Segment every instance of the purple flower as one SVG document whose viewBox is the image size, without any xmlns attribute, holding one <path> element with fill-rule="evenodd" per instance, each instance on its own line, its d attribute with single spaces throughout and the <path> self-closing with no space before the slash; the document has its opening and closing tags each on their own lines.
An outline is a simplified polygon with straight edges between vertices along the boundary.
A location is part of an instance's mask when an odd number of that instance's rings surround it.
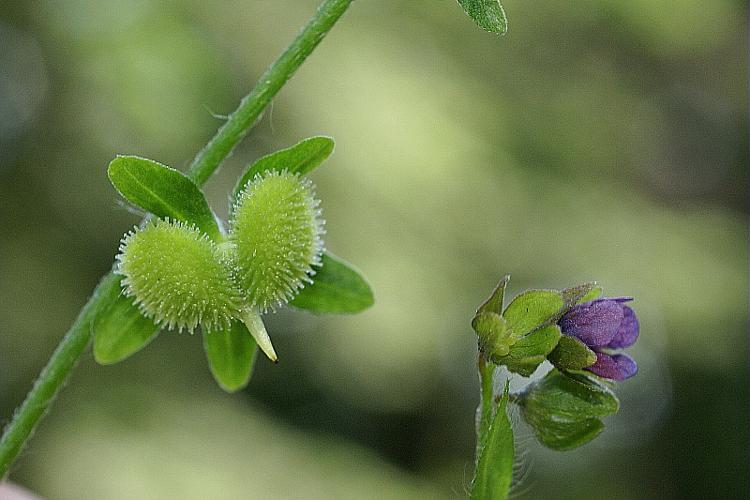
<svg viewBox="0 0 750 500">
<path fill-rule="evenodd" d="M 563 334 L 577 338 L 596 353 L 597 361 L 585 369 L 604 378 L 619 380 L 623 380 L 635 375 L 637 371 L 637 366 L 634 360 L 625 354 L 613 354 L 612 350 L 628 347 L 634 344 L 639 334 L 639 323 L 634 311 L 624 303 L 631 301 L 631 297 L 599 299 L 577 305 L 568 311 L 558 322 Z"/>
</svg>

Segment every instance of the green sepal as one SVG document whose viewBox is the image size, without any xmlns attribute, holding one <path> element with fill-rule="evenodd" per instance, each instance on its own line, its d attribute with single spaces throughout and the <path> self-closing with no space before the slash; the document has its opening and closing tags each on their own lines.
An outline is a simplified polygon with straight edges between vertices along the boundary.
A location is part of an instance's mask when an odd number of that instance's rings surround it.
<svg viewBox="0 0 750 500">
<path fill-rule="evenodd" d="M 565 305 L 563 313 L 578 304 L 592 300 L 598 297 L 602 293 L 602 289 L 598 286 L 596 282 L 591 282 L 562 290 L 561 292 Z"/>
<path fill-rule="evenodd" d="M 536 436 L 540 443 L 551 449 L 559 451 L 565 451 L 573 449 L 587 443 L 595 438 L 604 430 L 605 426 L 601 420 L 594 418 L 581 420 L 573 422 L 561 422 L 535 414 L 523 414 L 527 422 L 534 430 Z"/>
<path fill-rule="evenodd" d="M 203 343 L 211 372 L 217 382 L 222 389 L 231 393 L 242 389 L 247 386 L 251 376 L 258 349 L 255 341 L 243 323 L 238 321 L 233 321 L 230 329 L 210 330 L 203 330 Z"/>
<path fill-rule="evenodd" d="M 490 312 L 502 315 L 505 290 L 510 279 L 510 275 L 506 274 L 499 282 L 488 299 L 477 309 L 476 315 L 486 312 Z"/>
<path fill-rule="evenodd" d="M 322 267 L 316 269 L 316 274 L 312 277 L 314 282 L 303 288 L 289 304 L 297 308 L 320 314 L 341 314 L 358 313 L 374 305 L 374 297 L 370 285 L 360 272 L 353 265 L 326 251 L 322 257 Z"/>
<path fill-rule="evenodd" d="M 507 405 L 509 398 L 509 383 L 506 382 L 505 389 L 498 403 L 478 457 L 475 476 L 470 497 L 473 500 L 504 500 L 508 497 L 513 475 L 514 449 L 514 438 L 511 423 L 507 413 Z"/>
<path fill-rule="evenodd" d="M 517 400 L 521 407 L 523 416 L 532 428 L 539 441 L 547 447 L 558 450 L 568 450 L 584 444 L 598 435 L 604 427 L 599 418 L 616 413 L 619 408 L 619 401 L 610 388 L 594 376 L 583 372 L 565 374 L 554 368 L 542 379 L 527 389 Z"/>
<path fill-rule="evenodd" d="M 474 21 L 477 25 L 486 31 L 501 35 L 507 32 L 507 19 L 503 7 L 498 0 L 458 0 L 458 3 L 462 6 L 464 10 Z"/>
<path fill-rule="evenodd" d="M 510 347 L 517 339 L 509 337 L 510 332 L 502 315 L 505 290 L 511 275 L 505 275 L 497 285 L 488 299 L 479 306 L 472 321 L 472 327 L 478 337 L 479 349 L 489 357 L 496 356 L 503 356 L 508 354 Z"/>
<path fill-rule="evenodd" d="M 511 337 L 505 321 L 501 315 L 494 312 L 487 311 L 478 313 L 472 321 L 472 326 L 478 337 L 480 351 L 491 357 L 496 356 L 504 356 L 508 354 L 511 346 L 517 339 Z"/>
<path fill-rule="evenodd" d="M 98 313 L 93 322 L 92 327 L 94 341 L 93 352 L 95 360 L 101 365 L 110 365 L 121 361 L 138 352 L 156 337 L 160 330 L 153 321 L 143 316 L 137 306 L 133 304 L 133 299 L 122 295 L 122 288 L 118 285 L 106 300 L 105 304 Z M 118 283 L 121 278 L 117 277 Z"/>
<path fill-rule="evenodd" d="M 555 324 L 552 324 L 537 330 L 525 336 L 516 342 L 511 346 L 508 354 L 504 356 L 493 356 L 491 359 L 495 364 L 507 366 L 508 370 L 526 377 L 530 376 L 554 349 L 561 337 L 560 327 Z"/>
<path fill-rule="evenodd" d="M 216 240 L 220 237 L 220 230 L 217 221 L 202 192 L 195 183 L 181 172 L 151 160 L 134 156 L 118 156 L 109 164 L 108 175 L 115 189 L 128 201 L 161 218 L 167 218 L 193 224 L 210 237 Z"/>
<path fill-rule="evenodd" d="M 567 371 L 574 370 L 580 370 L 594 364 L 597 360 L 596 353 L 575 337 L 565 335 L 561 337 L 556 347 L 547 357 L 552 364 L 559 369 Z"/>
<path fill-rule="evenodd" d="M 603 293 L 603 289 L 598 286 L 594 286 L 592 289 L 577 301 L 576 304 L 592 301 L 600 297 Z"/>
<path fill-rule="evenodd" d="M 554 290 L 529 290 L 516 296 L 504 311 L 503 316 L 507 323 L 508 328 L 516 337 L 520 337 L 537 329 L 555 320 L 560 316 L 565 305 L 561 292 Z"/>
<path fill-rule="evenodd" d="M 525 411 L 542 413 L 548 415 L 553 415 L 559 420 L 577 420 L 585 418 L 609 416 L 619 410 L 619 401 L 611 389 L 591 375 L 580 373 L 565 374 L 557 370 L 553 369 L 539 381 L 535 383 L 525 395 L 523 404 Z"/>
<path fill-rule="evenodd" d="M 260 158 L 250 165 L 238 181 L 234 189 L 232 199 L 236 199 L 248 183 L 257 175 L 270 170 L 275 170 L 280 172 L 285 170 L 302 176 L 307 174 L 317 167 L 330 156 L 334 148 L 334 142 L 331 137 L 323 136 L 315 136 L 301 141 L 292 147 L 280 150 Z"/>
</svg>

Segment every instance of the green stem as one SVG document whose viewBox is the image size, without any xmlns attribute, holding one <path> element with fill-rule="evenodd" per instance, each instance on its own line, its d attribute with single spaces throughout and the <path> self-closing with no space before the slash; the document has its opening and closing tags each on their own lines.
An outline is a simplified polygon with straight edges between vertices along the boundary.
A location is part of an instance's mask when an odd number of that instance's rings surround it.
<svg viewBox="0 0 750 500">
<path fill-rule="evenodd" d="M 488 362 L 480 351 L 477 363 L 480 382 L 480 403 L 477 412 L 477 426 L 476 431 L 477 435 L 476 452 L 476 461 L 478 461 L 480 456 L 481 451 L 485 443 L 490 424 L 492 421 L 495 405 L 493 378 L 496 367 L 494 363 Z"/>
<path fill-rule="evenodd" d="M 205 182 L 248 132 L 269 103 L 326 35 L 351 4 L 352 0 L 325 0 L 308 23 L 289 46 L 267 70 L 253 88 L 205 147 L 197 154 L 188 171 L 188 175 L 200 186 Z M 0 478 L 4 477 L 66 380 L 80 357 L 87 347 L 92 336 L 91 325 L 98 312 L 108 305 L 109 299 L 119 291 L 120 281 L 118 276 L 110 272 L 101 281 L 73 324 L 56 349 L 21 406 L 16 411 L 0 440 Z"/>
<path fill-rule="evenodd" d="M 53 399 L 86 348 L 91 337 L 90 326 L 99 308 L 106 303 L 111 287 L 119 287 L 119 277 L 110 272 L 101 281 L 86 305 L 82 309 L 73 325 L 56 349 L 21 406 L 17 409 L 11 422 L 6 429 L 0 441 L 0 477 L 4 476 L 12 463 L 32 433 L 37 423 L 46 412 Z"/>
<path fill-rule="evenodd" d="M 475 473 L 471 488 L 470 500 L 507 500 L 513 476 L 514 446 L 513 430 L 507 412 L 509 380 L 506 380 L 502 398 L 498 402 L 494 392 L 493 379 L 497 366 L 485 358 L 480 350 L 478 361 L 478 369 L 480 381 L 480 403 L 477 413 L 477 439 Z"/>
<path fill-rule="evenodd" d="M 325 36 L 354 0 L 326 0 L 321 4 L 316 13 L 298 36 L 260 78 L 254 89 L 242 100 L 238 108 L 232 114 L 209 142 L 198 154 L 189 167 L 187 175 L 200 185 L 204 183 L 248 132 L 267 105 Z"/>
</svg>

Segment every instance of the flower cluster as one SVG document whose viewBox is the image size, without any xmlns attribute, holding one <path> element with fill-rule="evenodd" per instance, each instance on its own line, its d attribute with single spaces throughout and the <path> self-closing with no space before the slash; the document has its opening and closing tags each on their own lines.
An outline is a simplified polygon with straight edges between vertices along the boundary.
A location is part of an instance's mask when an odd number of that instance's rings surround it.
<svg viewBox="0 0 750 500">
<path fill-rule="evenodd" d="M 629 304 L 633 299 L 629 297 L 603 298 L 601 287 L 592 282 L 560 290 L 528 290 L 519 294 L 504 308 L 504 294 L 510 276 L 504 276 L 491 295 L 477 310 L 472 323 L 478 342 L 478 363 L 482 392 L 481 415 L 492 415 L 493 408 L 489 402 L 498 401 L 498 409 L 505 396 L 520 407 L 523 418 L 543 445 L 556 450 L 570 450 L 593 440 L 606 427 L 602 419 L 617 412 L 620 404 L 609 380 L 623 381 L 637 374 L 637 365 L 631 357 L 619 351 L 633 345 L 639 337 L 639 320 Z M 554 366 L 543 377 L 532 381 L 519 393 L 501 396 L 494 393 L 492 376 L 500 365 L 509 372 L 527 377 L 535 373 L 546 360 Z"/>
</svg>

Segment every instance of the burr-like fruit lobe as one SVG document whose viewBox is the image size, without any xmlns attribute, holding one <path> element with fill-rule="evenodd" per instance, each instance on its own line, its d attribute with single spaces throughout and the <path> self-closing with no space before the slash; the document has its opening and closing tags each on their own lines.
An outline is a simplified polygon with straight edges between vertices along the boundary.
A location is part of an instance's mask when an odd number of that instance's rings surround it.
<svg viewBox="0 0 750 500">
<path fill-rule="evenodd" d="M 314 266 L 320 266 L 323 247 L 322 236 L 324 232 L 319 202 L 315 197 L 312 182 L 293 173 L 272 171 L 256 176 L 244 189 L 239 196 L 233 210 L 231 237 L 234 247 L 234 265 L 235 281 L 239 286 L 246 301 L 261 313 L 291 300 L 314 273 Z"/>
<path fill-rule="evenodd" d="M 121 242 L 117 271 L 124 276 L 122 283 L 125 293 L 132 297 L 144 315 L 150 318 L 163 327 L 192 331 L 199 325 L 211 329 L 229 328 L 232 318 L 237 317 L 241 303 L 240 294 L 233 282 L 230 269 L 216 244 L 196 227 L 181 222 L 158 219 L 127 234 Z"/>
</svg>

